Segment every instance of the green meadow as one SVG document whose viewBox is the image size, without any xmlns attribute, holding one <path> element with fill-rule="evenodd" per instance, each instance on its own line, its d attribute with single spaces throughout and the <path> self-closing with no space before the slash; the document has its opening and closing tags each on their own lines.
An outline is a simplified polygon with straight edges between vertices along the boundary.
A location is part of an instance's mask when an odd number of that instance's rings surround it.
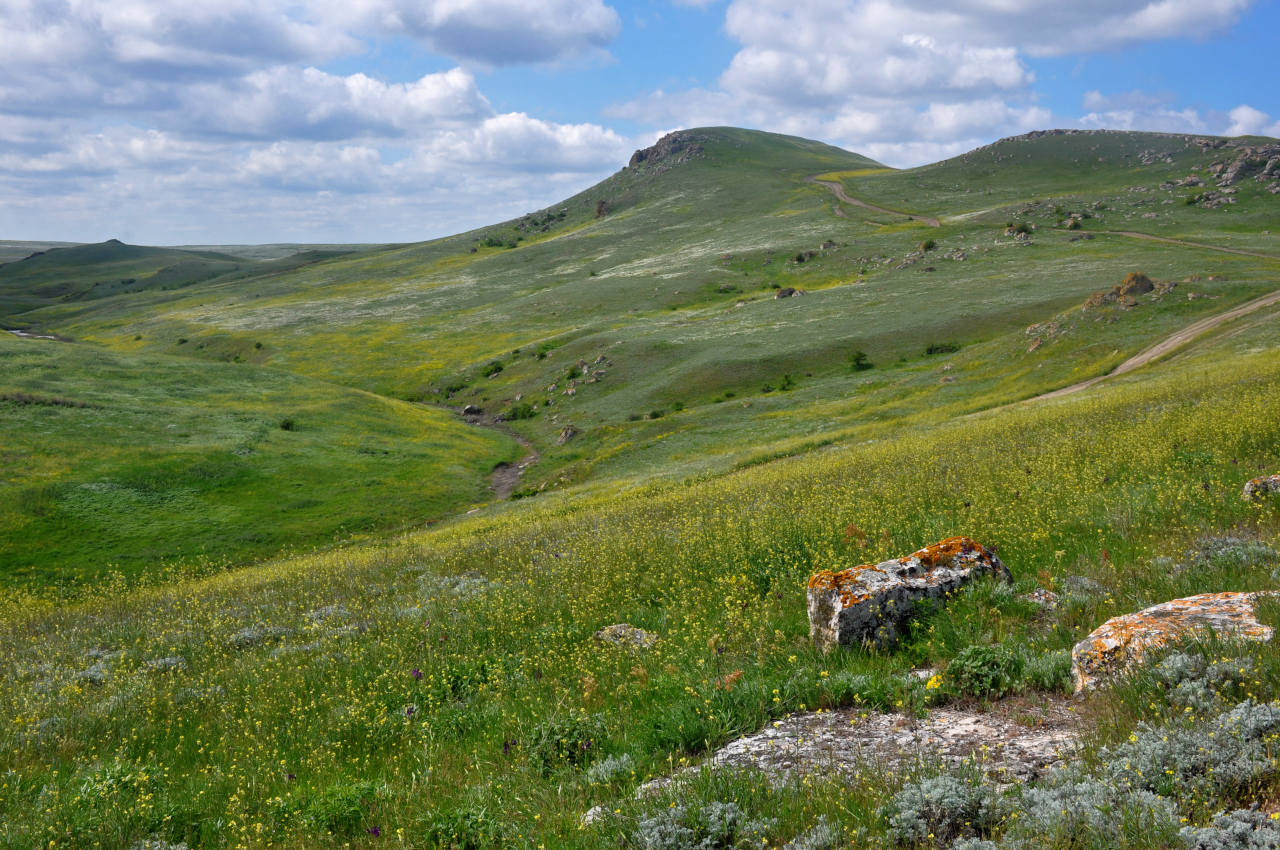
<svg viewBox="0 0 1280 850">
<path fill-rule="evenodd" d="M 1216 326 L 1147 364 L 1061 398 L 1038 397 L 1106 373 L 1187 327 L 1278 289 L 1280 197 L 1246 178 L 1226 205 L 1207 207 L 1176 182 L 1234 154 L 1189 137 L 1123 133 L 1023 136 L 926 167 L 901 172 L 819 143 L 737 129 L 687 130 L 685 156 L 653 157 L 568 200 L 509 222 L 425 244 L 384 246 L 64 246 L 0 266 L 0 322 L 28 336 L 0 333 L 0 846 L 285 848 L 932 847 L 1187 848 L 1179 830 L 1211 827 L 1216 814 L 1280 799 L 1277 729 L 1257 727 L 1257 750 L 1204 763 L 1201 782 L 1160 739 L 1195 738 L 1241 701 L 1263 707 L 1280 698 L 1280 648 L 1209 641 L 1184 648 L 1183 679 L 1157 667 L 1084 699 L 1070 700 L 1069 648 L 1104 619 L 1191 593 L 1274 588 L 1280 568 L 1278 504 L 1241 500 L 1243 483 L 1280 465 L 1280 305 L 1267 306 Z M 717 747 L 801 711 L 849 709 L 917 717 L 943 706 L 1024 716 L 1069 711 L 1083 728 L 1068 784 L 993 789 L 979 781 L 982 758 L 948 779 L 933 761 L 777 780 L 754 771 L 695 769 Z M 909 634 L 893 648 L 815 652 L 804 607 L 807 576 L 905 554 L 953 534 L 996 546 L 1015 583 L 978 582 L 919 613 Z M 948 782 L 959 814 L 916 815 L 922 789 Z M 625 622 L 657 637 L 648 648 L 610 646 L 593 635 Z M 495 498 L 490 473 L 528 456 L 512 500 Z M 1150 276 L 1154 292 L 1097 303 L 1132 271 Z M 973 658 L 1007 664 L 1000 690 L 980 688 Z M 1090 821 L 1059 816 L 1091 794 L 1112 800 Z M 892 214 L 842 203 L 815 175 Z M 643 783 L 692 767 L 674 786 L 639 794 Z M 1060 594 L 1050 610 L 1025 598 L 1038 588 Z M 1165 780 L 1136 779 L 1130 767 L 1151 763 Z"/>
</svg>

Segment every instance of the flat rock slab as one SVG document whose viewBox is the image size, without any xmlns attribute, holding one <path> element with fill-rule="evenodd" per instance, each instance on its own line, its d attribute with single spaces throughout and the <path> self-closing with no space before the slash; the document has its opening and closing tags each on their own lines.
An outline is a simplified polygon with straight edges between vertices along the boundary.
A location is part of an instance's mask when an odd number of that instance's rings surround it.
<svg viewBox="0 0 1280 850">
<path fill-rule="evenodd" d="M 984 713 L 948 708 L 932 710 L 925 719 L 849 709 L 793 714 L 757 732 L 727 744 L 703 763 L 703 767 L 738 769 L 755 768 L 782 780 L 812 773 L 852 777 L 861 772 L 910 767 L 922 761 L 945 764 L 950 769 L 967 762 L 976 763 L 992 781 L 1007 783 L 1032 781 L 1069 756 L 1076 746 L 1076 718 L 1062 701 L 1045 705 L 1012 707 L 998 712 Z M 639 794 L 660 790 L 677 778 L 699 768 L 689 768 L 673 777 L 663 777 L 642 785 Z M 1026 725 L 1031 717 L 1037 725 Z"/>
<path fill-rule="evenodd" d="M 811 576 L 808 585 L 808 608 L 811 636 L 818 648 L 825 652 L 838 645 L 853 646 L 868 644 L 887 646 L 895 641 L 901 628 L 910 617 L 918 600 L 940 599 L 980 575 L 993 574 L 1007 581 L 1011 579 L 1009 571 L 991 550 L 966 537 L 952 537 L 903 557 L 873 565 L 863 565 L 836 572 L 823 571 Z"/>
<path fill-rule="evenodd" d="M 1140 663 L 1147 654 L 1200 633 L 1210 632 L 1220 638 L 1269 641 L 1274 631 L 1256 620 L 1256 602 L 1262 596 L 1275 595 L 1274 590 L 1254 593 L 1244 592 L 1207 593 L 1174 600 L 1108 620 L 1075 645 L 1072 651 L 1072 672 L 1077 693 L 1092 688 Z"/>
</svg>

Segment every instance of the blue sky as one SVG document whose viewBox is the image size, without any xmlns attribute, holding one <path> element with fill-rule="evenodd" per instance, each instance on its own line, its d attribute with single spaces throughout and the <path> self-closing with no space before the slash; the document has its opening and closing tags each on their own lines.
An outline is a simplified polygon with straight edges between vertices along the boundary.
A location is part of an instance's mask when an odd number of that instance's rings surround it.
<svg viewBox="0 0 1280 850">
<path fill-rule="evenodd" d="M 675 128 L 712 124 L 746 126 L 822 139 L 902 168 L 934 161 L 1006 136 L 1049 127 L 1095 127 L 1209 134 L 1280 134 L 1280 96 L 1275 85 L 1280 26 L 1278 0 L 1081 0 L 1065 5 L 1032 0 L 636 0 L 223 0 L 208 8 L 171 0 L 0 0 L 0 238 L 86 241 L 115 237 L 143 244 L 411 241 L 456 232 L 548 205 L 603 178 L 624 164 L 632 150 Z"/>
</svg>

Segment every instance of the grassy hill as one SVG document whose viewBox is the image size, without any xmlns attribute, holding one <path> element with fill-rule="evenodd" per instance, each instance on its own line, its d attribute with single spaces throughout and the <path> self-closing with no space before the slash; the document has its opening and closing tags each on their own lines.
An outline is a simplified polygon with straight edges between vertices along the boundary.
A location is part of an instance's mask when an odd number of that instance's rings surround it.
<svg viewBox="0 0 1280 850">
<path fill-rule="evenodd" d="M 160 573 L 165 565 L 180 561 L 201 563 L 206 570 L 250 561 L 291 548 L 330 544 L 372 531 L 421 526 L 488 498 L 487 473 L 497 461 L 513 459 L 517 446 L 502 435 L 470 428 L 446 413 L 268 369 L 166 356 L 122 354 L 75 343 L 0 336 L 0 427 L 4 473 L 0 481 L 0 553 L 5 583 L 50 590 L 66 582 L 97 583 L 114 570 L 132 576 Z"/>
<path fill-rule="evenodd" d="M 1192 324 L 1280 289 L 1280 197 L 1250 172 L 1226 188 L 1216 183 L 1253 140 L 1124 133 L 1044 133 L 1009 139 L 945 162 L 900 172 L 818 142 L 725 128 L 701 128 L 669 136 L 595 188 L 515 220 L 421 245 L 155 249 L 110 244 L 60 249 L 0 268 L 0 322 L 29 335 L 0 334 L 0 580 L 0 846 L 132 847 L 151 839 L 202 847 L 653 847 L 676 809 L 751 819 L 751 846 L 779 847 L 826 822 L 848 847 L 892 846 L 888 807 L 902 787 L 938 772 L 938 764 L 773 782 L 754 773 L 710 772 L 652 797 L 636 789 L 792 712 L 836 708 L 915 715 L 945 704 L 1035 719 L 1047 711 L 1078 712 L 1087 728 L 1074 767 L 1104 773 L 1108 746 L 1201 723 L 1151 674 L 1077 704 L 1065 702 L 1067 650 L 1105 618 L 1188 593 L 1273 587 L 1280 559 L 1277 505 L 1240 500 L 1244 480 L 1280 468 L 1280 305 L 1217 326 L 1149 364 L 1060 399 L 1035 397 L 1098 376 Z M 808 637 L 803 584 L 810 573 L 895 556 L 957 533 L 997 546 L 1016 578 L 1012 589 L 981 581 L 926 612 L 896 648 L 816 654 Z M 1177 798 L 1167 824 L 1136 808 L 1115 835 L 1065 822 L 1039 833 L 1045 847 L 1178 847 L 1177 824 L 1206 825 L 1215 812 L 1280 797 L 1280 764 L 1271 759 L 1252 780 Z M 1280 698 L 1280 648 L 1210 644 L 1191 651 L 1230 662 L 1234 698 Z M 969 649 L 1002 653 L 1026 668 L 1006 700 L 960 689 L 952 661 Z M 515 501 L 494 504 L 485 476 L 531 451 Z M 658 635 L 645 652 L 607 646 L 592 635 L 617 622 Z M 1151 292 L 1107 295 L 1133 271 L 1154 280 Z M 1042 609 L 1023 595 L 1037 589 L 1060 593 L 1060 605 Z"/>
<path fill-rule="evenodd" d="M 1031 134 L 923 168 L 896 172 L 857 155 L 802 139 L 724 128 L 703 128 L 670 136 L 609 179 L 562 203 L 492 227 L 418 245 L 313 250 L 222 253 L 142 248 L 114 243 L 60 249 L 0 268 L 0 292 L 8 293 L 3 321 L 128 353 L 269 368 L 410 402 L 478 406 L 536 445 L 542 459 L 525 473 L 518 495 L 584 483 L 702 476 L 840 440 L 873 438 L 911 421 L 938 422 L 1096 376 L 1180 327 L 1274 288 L 1276 261 L 1214 249 L 1235 246 L 1265 254 L 1280 219 L 1276 197 L 1253 179 L 1239 182 L 1233 203 L 1212 208 L 1184 202 L 1193 189 L 1169 185 L 1236 155 L 1224 141 L 1134 133 Z M 1135 309 L 1078 310 L 1087 297 L 1138 270 L 1183 288 Z M 812 177 L 839 181 L 850 196 L 897 213 L 844 204 Z M 1139 227 L 1170 239 L 1200 234 L 1200 245 L 1176 245 L 1121 235 Z M 1030 325 L 1054 329 L 1036 346 Z M 907 213 L 938 217 L 937 228 Z M 779 300 L 785 288 L 807 294 Z"/>
</svg>

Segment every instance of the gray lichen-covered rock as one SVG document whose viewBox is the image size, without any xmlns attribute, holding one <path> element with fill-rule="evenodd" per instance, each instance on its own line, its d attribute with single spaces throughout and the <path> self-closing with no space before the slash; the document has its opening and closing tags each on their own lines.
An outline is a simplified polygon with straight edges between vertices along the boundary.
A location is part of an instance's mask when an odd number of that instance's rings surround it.
<svg viewBox="0 0 1280 850">
<path fill-rule="evenodd" d="M 598 642 L 621 646 L 627 646 L 637 649 L 647 649 L 657 643 L 658 639 L 657 635 L 626 623 L 620 623 L 604 627 L 594 634 L 594 639 Z"/>
<path fill-rule="evenodd" d="M 1006 581 L 1012 580 L 1009 571 L 992 551 L 967 537 L 952 537 L 905 557 L 872 565 L 865 565 L 836 572 L 824 571 L 811 576 L 808 585 L 808 608 L 811 636 L 818 648 L 825 652 L 838 645 L 890 644 L 897 638 L 899 629 L 910 617 L 917 600 L 941 598 L 966 584 L 978 575 L 992 574 Z"/>
<path fill-rule="evenodd" d="M 1242 498 L 1247 501 L 1261 501 L 1268 496 L 1275 493 L 1280 493 L 1280 474 L 1256 477 L 1245 484 L 1242 493 Z"/>
<path fill-rule="evenodd" d="M 1090 688 L 1140 662 L 1147 654 L 1182 640 L 1209 633 L 1223 639 L 1265 641 L 1271 640 L 1273 630 L 1256 619 L 1257 599 L 1276 592 L 1225 592 L 1201 594 L 1156 605 L 1138 612 L 1111 618 L 1075 645 L 1072 651 L 1072 673 L 1077 693 Z"/>
</svg>

